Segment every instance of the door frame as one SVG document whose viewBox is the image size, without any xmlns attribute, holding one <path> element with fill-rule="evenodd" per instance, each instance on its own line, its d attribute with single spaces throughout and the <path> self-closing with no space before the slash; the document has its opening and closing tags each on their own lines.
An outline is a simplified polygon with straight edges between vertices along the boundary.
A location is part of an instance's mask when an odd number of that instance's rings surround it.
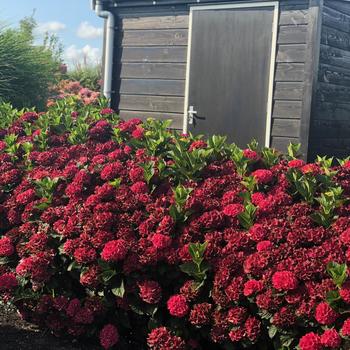
<svg viewBox="0 0 350 350">
<path fill-rule="evenodd" d="M 183 133 L 187 135 L 188 129 L 188 120 L 189 98 L 190 76 L 191 52 L 192 42 L 193 12 L 196 11 L 206 10 L 227 9 L 255 8 L 258 7 L 273 7 L 274 11 L 272 25 L 272 36 L 271 55 L 269 75 L 268 100 L 267 101 L 266 129 L 265 136 L 265 146 L 268 147 L 270 146 L 272 119 L 273 96 L 274 90 L 274 83 L 277 47 L 277 39 L 279 16 L 279 1 L 268 1 L 266 2 L 256 2 L 228 4 L 209 5 L 205 6 L 197 5 L 190 7 L 189 18 L 189 28 L 187 52 L 187 61 L 186 72 L 185 89 L 184 110 L 183 129 Z"/>
</svg>

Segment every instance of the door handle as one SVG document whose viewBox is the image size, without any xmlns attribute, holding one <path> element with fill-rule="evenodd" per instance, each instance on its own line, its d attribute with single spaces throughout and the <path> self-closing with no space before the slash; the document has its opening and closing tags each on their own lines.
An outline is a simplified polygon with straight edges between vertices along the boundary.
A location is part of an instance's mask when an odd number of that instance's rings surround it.
<svg viewBox="0 0 350 350">
<path fill-rule="evenodd" d="M 188 124 L 192 125 L 194 122 L 194 117 L 197 113 L 198 112 L 194 110 L 194 106 L 190 106 L 188 112 L 187 118 L 188 120 Z"/>
</svg>

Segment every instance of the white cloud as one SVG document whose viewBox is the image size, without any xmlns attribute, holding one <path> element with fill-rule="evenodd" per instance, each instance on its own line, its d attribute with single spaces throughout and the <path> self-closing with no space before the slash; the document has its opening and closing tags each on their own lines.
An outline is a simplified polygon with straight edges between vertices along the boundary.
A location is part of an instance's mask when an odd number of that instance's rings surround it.
<svg viewBox="0 0 350 350">
<path fill-rule="evenodd" d="M 66 25 L 64 23 L 56 21 L 49 21 L 51 22 L 39 23 L 37 29 L 36 27 L 36 31 L 40 34 L 43 34 L 47 32 L 54 33 L 56 33 L 65 29 L 66 27 Z"/>
<path fill-rule="evenodd" d="M 101 62 L 101 53 L 99 48 L 92 47 L 89 45 L 87 45 L 79 49 L 76 45 L 72 45 L 68 47 L 64 53 L 64 57 L 69 66 L 73 65 L 95 65 Z"/>
<path fill-rule="evenodd" d="M 81 23 L 77 31 L 77 36 L 84 39 L 94 39 L 102 36 L 103 34 L 103 29 L 101 28 L 96 27 L 90 24 L 86 21 L 85 21 Z"/>
</svg>

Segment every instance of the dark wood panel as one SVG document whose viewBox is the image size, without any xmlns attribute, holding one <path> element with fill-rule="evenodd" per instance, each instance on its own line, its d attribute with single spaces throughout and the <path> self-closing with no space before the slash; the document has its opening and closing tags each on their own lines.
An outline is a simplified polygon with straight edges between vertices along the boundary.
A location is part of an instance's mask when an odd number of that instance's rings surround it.
<svg viewBox="0 0 350 350">
<path fill-rule="evenodd" d="M 330 65 L 347 68 L 348 69 L 350 69 L 350 52 L 343 50 L 335 48 L 330 47 L 326 45 L 321 45 L 320 52 L 320 62 Z"/>
<path fill-rule="evenodd" d="M 334 102 L 344 103 L 344 101 L 350 101 L 350 88 L 332 84 L 326 83 L 319 83 L 317 94 L 317 98 L 321 101 L 331 102 L 336 103 Z"/>
<path fill-rule="evenodd" d="M 298 44 L 294 45 L 278 45 L 277 52 L 277 56 L 276 61 L 279 62 L 305 62 L 305 58 L 306 46 L 305 44 Z"/>
<path fill-rule="evenodd" d="M 339 11 L 345 14 L 350 15 L 350 9 L 349 4 L 345 1 L 328 0 L 324 2 L 326 6 Z"/>
<path fill-rule="evenodd" d="M 295 25 L 306 24 L 308 23 L 308 19 L 307 17 L 308 11 L 304 9 L 281 9 L 279 23 L 279 25 Z"/>
<path fill-rule="evenodd" d="M 299 139 L 298 138 L 284 137 L 272 137 L 271 143 L 271 147 L 272 147 L 282 152 L 286 152 L 288 147 L 290 143 L 294 143 L 295 144 L 299 143 Z"/>
<path fill-rule="evenodd" d="M 328 7 L 329 6 L 325 6 L 323 12 L 323 24 L 329 27 L 331 27 L 340 30 L 344 32 L 350 33 L 350 16 Z"/>
<path fill-rule="evenodd" d="M 307 25 L 292 25 L 288 26 L 282 26 L 279 28 L 278 41 L 279 44 L 283 44 L 306 43 L 306 41 Z"/>
<path fill-rule="evenodd" d="M 272 128 L 271 135 L 274 136 L 295 137 L 295 138 L 299 137 L 300 127 L 300 120 L 296 119 L 273 119 L 272 124 Z"/>
<path fill-rule="evenodd" d="M 304 64 L 302 63 L 278 63 L 276 68 L 275 81 L 303 81 L 304 79 Z"/>
<path fill-rule="evenodd" d="M 276 82 L 275 86 L 275 90 L 274 99 L 277 100 L 300 100 L 302 99 L 303 91 L 303 83 L 291 82 Z"/>
<path fill-rule="evenodd" d="M 348 150 L 345 148 L 341 148 L 336 143 L 333 143 L 333 146 L 329 146 L 329 147 L 323 145 L 323 139 L 313 139 L 312 141 L 313 143 L 310 148 L 309 158 L 311 162 L 317 159 L 317 156 L 322 156 L 335 157 L 339 159 L 343 159 L 347 158 L 350 154 L 350 145 L 348 146 Z"/>
<path fill-rule="evenodd" d="M 343 138 L 350 137 L 350 120 L 337 121 L 335 120 L 326 120 L 313 120 L 311 127 L 312 127 L 312 131 L 313 135 L 317 135 L 318 138 L 324 138 L 322 137 L 333 138 Z"/>
<path fill-rule="evenodd" d="M 294 118 L 296 119 L 300 119 L 301 115 L 302 105 L 301 101 L 280 101 L 276 100 L 278 101 L 274 101 L 272 118 L 285 118 L 290 119 Z"/>
<path fill-rule="evenodd" d="M 139 118 L 143 120 L 150 118 L 158 119 L 159 120 L 165 120 L 170 119 L 173 121 L 170 127 L 176 129 L 182 129 L 183 125 L 183 114 L 169 113 L 159 113 L 155 112 L 139 111 L 133 111 L 121 110 L 120 109 L 119 114 L 121 118 L 126 120 L 134 118 Z"/>
<path fill-rule="evenodd" d="M 180 80 L 169 80 L 147 79 L 121 79 L 120 90 L 121 94 L 132 94 L 147 95 L 180 96 L 184 96 L 185 82 Z"/>
<path fill-rule="evenodd" d="M 321 39 L 321 43 L 329 46 L 342 49 L 348 51 L 350 51 L 350 36 L 346 33 L 340 31 L 331 27 L 323 26 L 322 29 Z"/>
<path fill-rule="evenodd" d="M 120 97 L 119 108 L 123 110 L 151 111 L 162 112 L 174 112 L 182 113 L 184 110 L 184 97 L 162 96 L 153 96 L 131 95 L 121 95 Z"/>
<path fill-rule="evenodd" d="M 121 21 L 123 30 L 154 29 L 183 29 L 188 28 L 189 20 L 189 15 L 181 15 L 179 16 L 149 16 L 129 18 L 123 18 Z"/>
<path fill-rule="evenodd" d="M 121 44 L 123 47 L 132 46 L 136 46 L 140 47 L 145 46 L 186 46 L 188 41 L 188 29 L 170 29 L 168 30 L 138 30 L 124 31 L 122 34 Z"/>
<path fill-rule="evenodd" d="M 186 64 L 178 63 L 180 64 L 172 63 L 123 63 L 121 67 L 121 78 L 147 78 L 158 79 L 185 79 L 186 75 Z"/>
<path fill-rule="evenodd" d="M 319 81 L 321 82 L 328 83 L 350 87 L 350 69 L 346 69 L 339 67 L 330 66 L 330 65 L 321 64 L 319 68 Z"/>
<path fill-rule="evenodd" d="M 165 63 L 170 62 L 181 62 L 185 63 L 187 60 L 187 47 L 143 47 L 137 47 L 135 48 L 123 48 L 122 51 L 121 58 L 122 62 L 144 62 L 142 63 L 151 62 L 161 62 Z"/>
<path fill-rule="evenodd" d="M 319 101 L 321 102 L 317 102 L 314 115 L 315 115 L 315 119 L 322 120 L 349 120 L 350 118 L 350 100 L 349 103 L 339 103 L 323 102 Z"/>
<path fill-rule="evenodd" d="M 302 111 L 300 123 L 300 153 L 305 160 L 308 160 L 310 143 L 309 139 L 310 135 L 310 127 L 312 115 L 312 108 L 316 94 L 317 83 L 317 73 L 319 64 L 320 42 L 322 26 L 322 22 L 323 0 L 309 0 L 309 18 L 307 40 L 308 46 L 307 44 L 305 67 L 305 76 L 302 103 Z"/>
</svg>

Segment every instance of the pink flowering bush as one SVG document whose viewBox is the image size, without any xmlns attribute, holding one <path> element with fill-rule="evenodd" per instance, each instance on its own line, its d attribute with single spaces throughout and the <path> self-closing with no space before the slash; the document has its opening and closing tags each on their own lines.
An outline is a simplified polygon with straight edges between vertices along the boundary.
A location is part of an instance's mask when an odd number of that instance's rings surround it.
<svg viewBox="0 0 350 350">
<path fill-rule="evenodd" d="M 75 338 L 91 338 L 105 349 L 189 350 L 194 349 L 350 349 L 350 281 L 347 267 L 350 260 L 350 161 L 345 159 L 335 166 L 331 159 L 321 158 L 311 165 L 297 159 L 298 146 L 290 144 L 288 156 L 267 148 L 260 149 L 254 141 L 244 151 L 217 135 L 205 140 L 167 130 L 170 123 L 151 120 L 120 120 L 111 109 L 79 103 L 71 99 L 56 101 L 45 113 L 26 112 L 0 129 L 0 294 L 2 299 L 15 305 L 23 318 L 57 335 Z"/>
<path fill-rule="evenodd" d="M 52 87 L 51 98 L 48 100 L 47 105 L 49 107 L 54 105 L 56 100 L 60 100 L 64 99 L 68 97 L 73 97 L 87 105 L 92 104 L 96 104 L 101 94 L 97 91 L 95 91 L 81 85 L 82 84 L 78 81 L 71 80 L 62 80 L 56 85 Z"/>
</svg>

